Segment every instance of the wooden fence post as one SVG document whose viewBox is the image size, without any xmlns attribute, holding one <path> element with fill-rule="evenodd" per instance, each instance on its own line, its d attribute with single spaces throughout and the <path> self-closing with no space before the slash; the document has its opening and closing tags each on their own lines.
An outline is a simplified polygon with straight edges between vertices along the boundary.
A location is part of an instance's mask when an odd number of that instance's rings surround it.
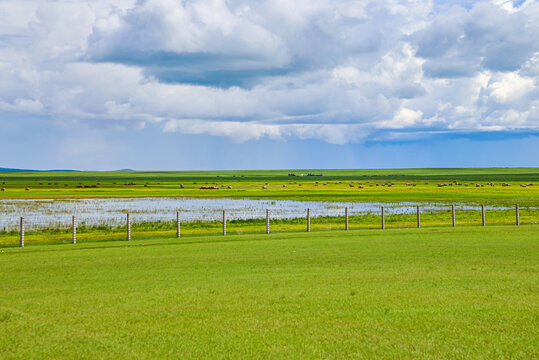
<svg viewBox="0 0 539 360">
<path fill-rule="evenodd" d="M 455 217 L 455 206 L 453 203 L 452 208 L 452 227 L 455 227 L 456 226 Z"/>
<path fill-rule="evenodd" d="M 270 224 L 269 213 L 269 209 L 266 209 L 266 234 L 269 234 L 270 232 Z"/>
<path fill-rule="evenodd" d="M 24 217 L 20 217 L 20 247 L 24 247 L 24 242 L 25 228 Z"/>
<path fill-rule="evenodd" d="M 420 207 L 421 206 L 417 205 L 417 228 L 420 228 L 421 227 L 420 214 Z"/>
<path fill-rule="evenodd" d="M 223 215 L 222 213 L 223 218 L 222 223 L 223 221 L 223 236 L 227 235 L 226 234 L 226 212 L 227 211 L 223 210 Z"/>
<path fill-rule="evenodd" d="M 520 225 L 519 216 L 519 206 L 520 205 L 516 204 L 516 224 L 517 226 Z"/>
<path fill-rule="evenodd" d="M 381 208 L 381 225 L 382 229 L 385 229 L 385 213 L 383 205 Z"/>
<path fill-rule="evenodd" d="M 485 210 L 484 205 L 481 205 L 482 217 L 482 226 L 485 226 Z"/>
<path fill-rule="evenodd" d="M 131 239 L 131 224 L 130 213 L 127 213 L 127 241 L 130 241 Z"/>
<path fill-rule="evenodd" d="M 345 211 L 345 230 L 349 230 L 349 222 L 348 209 L 346 206 Z"/>
<path fill-rule="evenodd" d="M 176 215 L 177 215 L 176 219 L 177 225 L 177 230 L 176 237 L 179 238 L 181 237 L 181 230 L 180 225 L 181 227 L 180 220 L 180 213 L 178 210 Z"/>
<path fill-rule="evenodd" d="M 77 226 L 76 217 L 74 214 L 72 217 L 72 243 L 75 244 L 76 244 L 77 240 Z"/>
<path fill-rule="evenodd" d="M 308 208 L 307 211 L 307 232 L 310 232 L 310 208 Z"/>
</svg>

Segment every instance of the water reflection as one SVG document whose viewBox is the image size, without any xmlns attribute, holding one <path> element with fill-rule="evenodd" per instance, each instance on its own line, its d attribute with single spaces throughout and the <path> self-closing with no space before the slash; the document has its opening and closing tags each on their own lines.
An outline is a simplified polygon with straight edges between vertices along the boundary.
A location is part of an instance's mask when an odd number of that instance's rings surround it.
<svg viewBox="0 0 539 360">
<path fill-rule="evenodd" d="M 311 208 L 311 217 L 324 216 L 343 216 L 345 207 L 349 208 L 349 215 L 361 215 L 380 212 L 380 207 L 384 205 L 387 215 L 401 213 L 415 213 L 417 203 L 343 202 L 301 201 L 285 200 L 221 199 L 171 198 L 149 198 L 74 199 L 70 200 L 32 199 L 0 200 L 0 230 L 16 230 L 20 215 L 24 216 L 28 229 L 35 229 L 54 226 L 65 227 L 70 225 L 72 215 L 76 215 L 79 222 L 89 225 L 119 225 L 125 223 L 125 213 L 129 211 L 132 215 L 132 222 L 149 221 L 174 220 L 176 211 L 181 210 L 182 221 L 188 222 L 199 220 L 220 220 L 223 209 L 227 211 L 227 220 L 242 219 L 264 218 L 266 209 L 270 210 L 271 218 L 282 219 L 302 217 L 306 215 L 306 209 Z M 439 203 L 424 203 L 420 206 L 423 212 L 449 209 L 450 205 Z M 457 210 L 478 209 L 478 205 L 468 204 L 457 204 Z M 507 209 L 502 206 L 495 209 Z"/>
</svg>

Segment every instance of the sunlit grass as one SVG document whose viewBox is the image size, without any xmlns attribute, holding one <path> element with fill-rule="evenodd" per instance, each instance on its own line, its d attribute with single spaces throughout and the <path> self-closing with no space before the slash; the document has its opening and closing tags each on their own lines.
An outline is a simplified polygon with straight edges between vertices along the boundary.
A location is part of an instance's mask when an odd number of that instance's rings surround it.
<svg viewBox="0 0 539 360">
<path fill-rule="evenodd" d="M 142 358 L 319 359 L 538 359 L 538 273 L 539 244 L 536 226 L 469 226 L 457 228 L 393 229 L 255 235 L 195 236 L 179 239 L 161 236 L 138 236 L 132 242 L 116 241 L 4 249 L 0 254 L 0 359 Z"/>
</svg>

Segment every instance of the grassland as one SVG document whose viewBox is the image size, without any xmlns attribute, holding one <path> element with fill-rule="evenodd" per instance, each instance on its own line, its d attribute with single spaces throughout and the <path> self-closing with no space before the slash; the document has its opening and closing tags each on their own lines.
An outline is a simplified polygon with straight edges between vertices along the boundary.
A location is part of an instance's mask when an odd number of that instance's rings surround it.
<svg viewBox="0 0 539 360">
<path fill-rule="evenodd" d="M 536 227 L 494 226 L 488 227 L 409 229 L 257 235 L 237 235 L 224 237 L 160 238 L 142 238 L 132 241 L 3 249 L 0 258 L 0 359 L 52 358 L 81 359 L 132 358 L 148 359 L 161 358 L 243 358 L 318 359 L 322 358 L 417 359 L 537 359 L 539 355 L 539 286 L 539 244 Z"/>
<path fill-rule="evenodd" d="M 51 172 L 0 173 L 0 184 L 5 190 L 0 192 L 0 199 L 29 198 L 82 198 L 105 197 L 149 197 L 160 196 L 189 197 L 318 200 L 324 201 L 439 202 L 467 202 L 511 205 L 518 203 L 524 206 L 536 206 L 539 201 L 539 168 L 464 168 L 460 169 L 396 169 L 374 170 L 322 170 L 212 171 L 152 172 Z M 288 173 L 304 174 L 311 173 L 324 175 L 320 177 L 287 177 Z M 200 186 L 218 186 L 217 190 L 201 190 Z M 538 183 L 527 187 L 519 186 L 527 183 Z M 438 187 L 438 182 L 449 186 Z M 477 182 L 485 186 L 476 188 Z M 513 186 L 501 186 L 505 182 Z M 491 181 L 495 186 L 485 184 Z"/>
</svg>

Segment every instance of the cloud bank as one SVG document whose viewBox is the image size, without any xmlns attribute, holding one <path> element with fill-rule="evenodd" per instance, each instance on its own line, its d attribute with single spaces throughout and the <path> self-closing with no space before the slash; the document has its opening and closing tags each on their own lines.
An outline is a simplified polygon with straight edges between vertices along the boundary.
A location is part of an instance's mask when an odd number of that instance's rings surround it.
<svg viewBox="0 0 539 360">
<path fill-rule="evenodd" d="M 423 137 L 438 133 L 539 131 L 539 2 L 531 0 L 470 2 L 410 0 L 335 1 L 279 0 L 248 1 L 244 0 L 164 0 L 22 1 L 0 1 L 0 106 L 1 113 L 42 116 L 44 120 L 66 125 L 82 123 L 95 128 L 125 127 L 142 128 L 149 123 L 157 124 L 163 131 L 228 137 L 237 142 L 260 139 L 313 138 L 337 144 L 370 140 L 393 140 Z"/>
</svg>

